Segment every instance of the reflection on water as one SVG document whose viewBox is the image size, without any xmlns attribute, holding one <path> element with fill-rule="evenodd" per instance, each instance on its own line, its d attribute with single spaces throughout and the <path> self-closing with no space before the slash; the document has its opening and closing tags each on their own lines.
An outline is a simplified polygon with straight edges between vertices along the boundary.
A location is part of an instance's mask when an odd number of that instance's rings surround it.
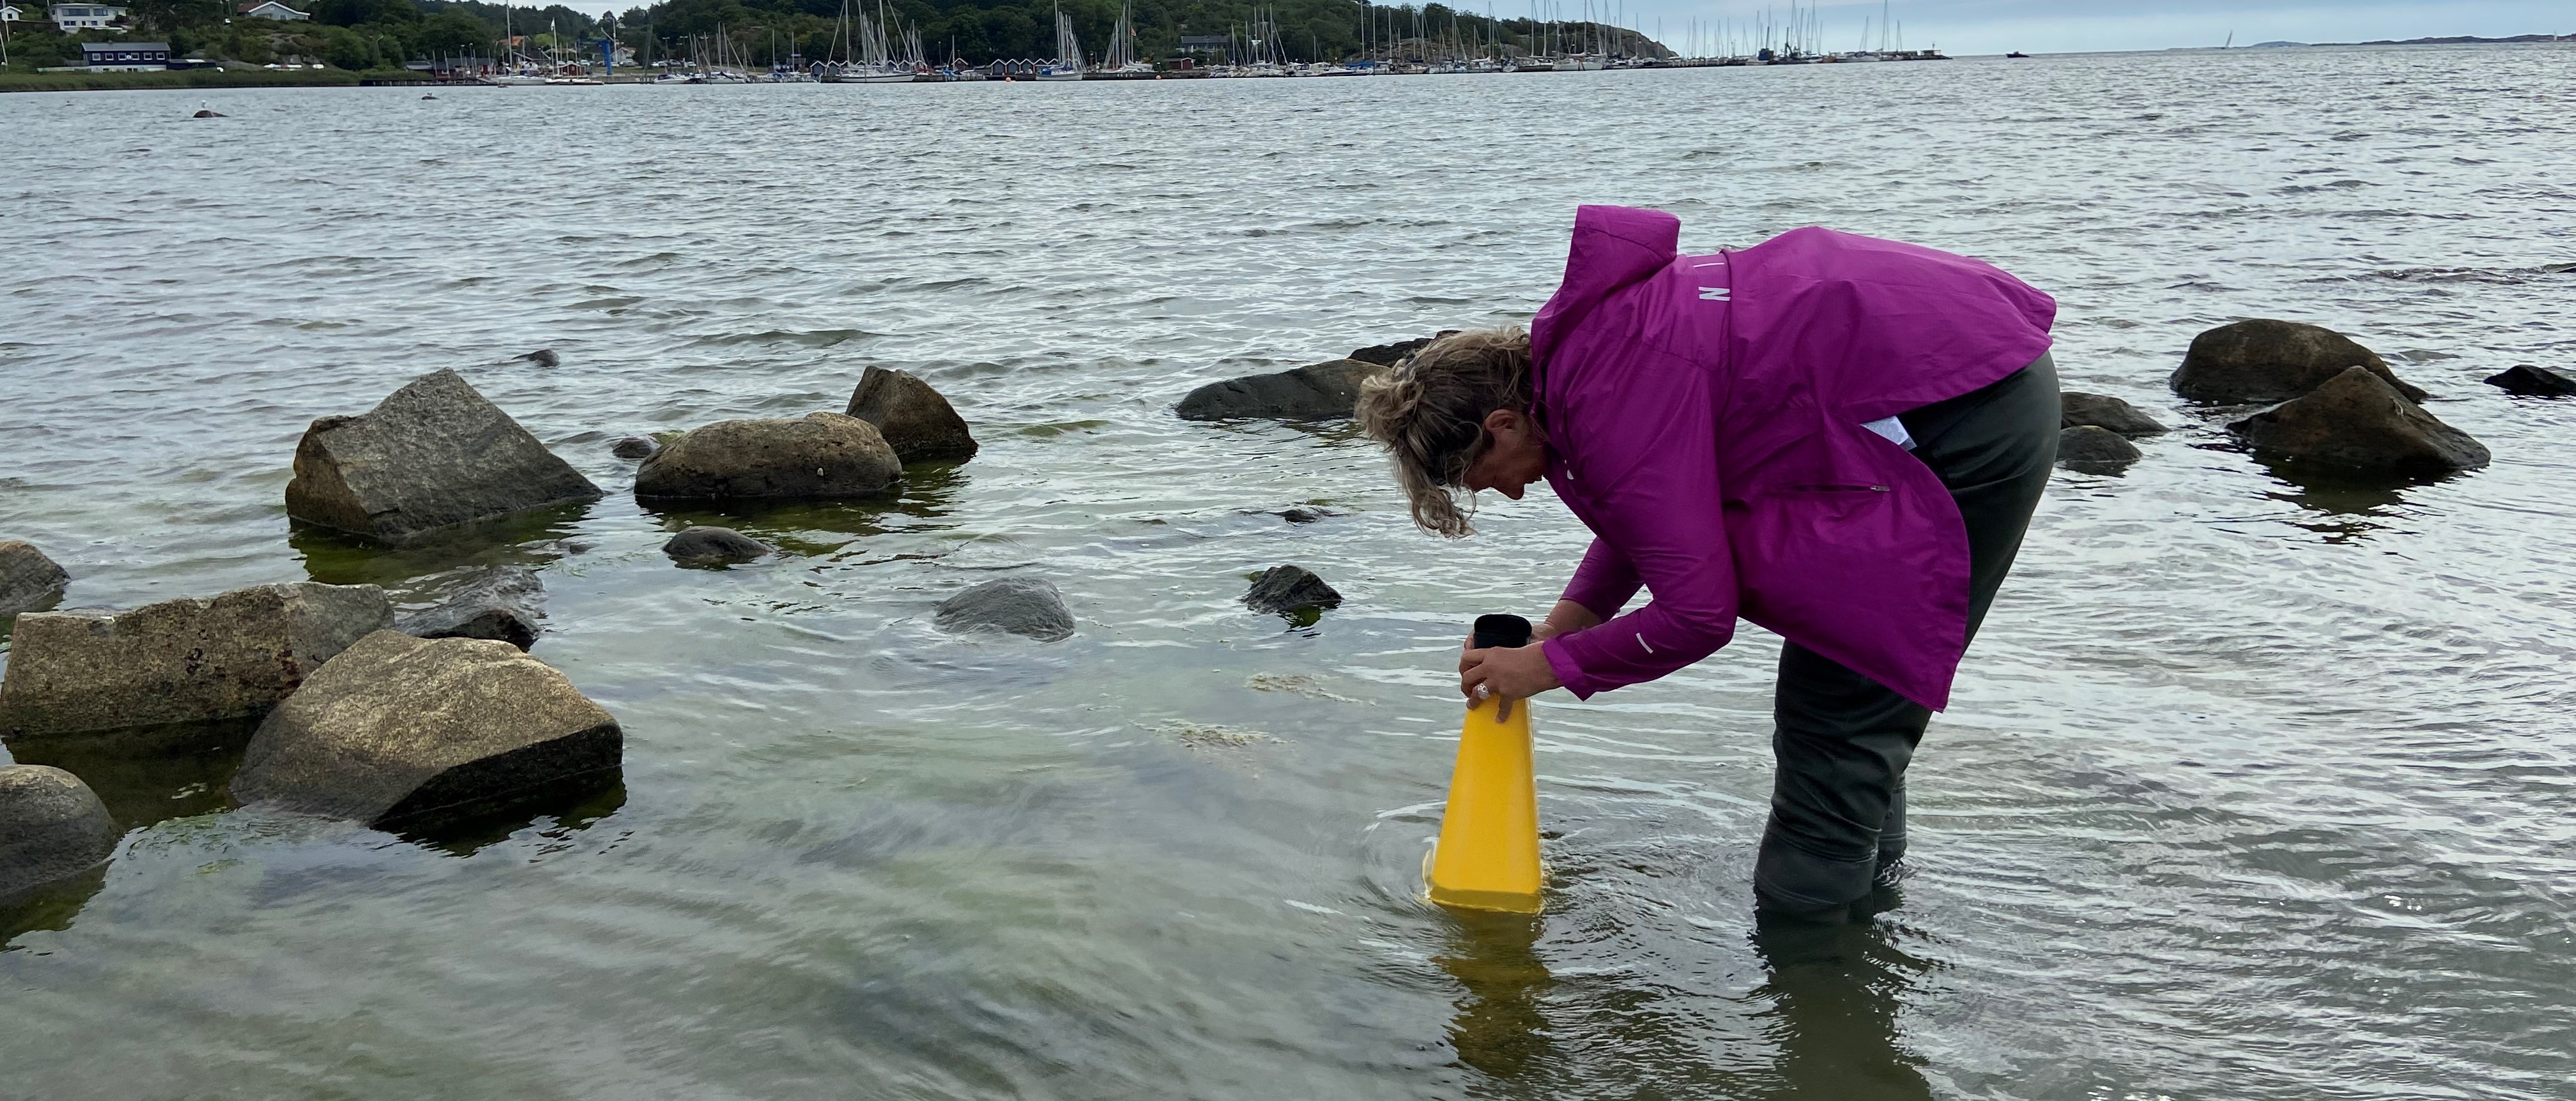
<svg viewBox="0 0 2576 1101">
<path fill-rule="evenodd" d="M 301 558 L 304 571 L 310 581 L 338 585 L 378 584 L 400 601 L 412 598 L 415 581 L 438 575 L 455 581 L 489 566 L 514 565 L 537 569 L 582 549 L 573 536 L 594 505 L 586 501 L 533 509 L 492 520 L 440 530 L 419 543 L 388 547 L 337 530 L 292 521 L 285 541 Z"/>
<path fill-rule="evenodd" d="M 1777 1046 L 1775 1096 L 1786 1098 L 1927 1099 L 1934 1095 L 1920 1068 L 1923 1060 L 1900 1044 L 1898 1016 L 1906 997 L 1934 965 L 1905 953 L 1890 941 L 1886 927 L 1871 921 L 1821 923 L 1795 919 L 1757 919 L 1753 942 L 1770 975 L 1756 994 L 1772 1003 L 1759 1017 L 1763 1034 Z"/>
<path fill-rule="evenodd" d="M 800 557 L 826 557 L 851 547 L 855 541 L 885 536 L 936 531 L 950 512 L 952 499 L 972 480 L 971 471 L 960 464 L 919 464 L 905 467 L 899 496 L 883 500 L 748 500 L 717 502 L 638 501 L 641 510 L 671 534 L 692 526 L 728 527 Z"/>
<path fill-rule="evenodd" d="M 1535 948 L 1544 928 L 1543 916 L 1455 909 L 1444 911 L 1451 923 L 1449 942 L 1433 962 L 1465 988 L 1449 1026 L 1449 1038 L 1460 1062 L 1486 1075 L 1506 1081 L 1519 1078 L 1548 1054 L 1549 1038 L 1541 1004 L 1551 984 L 1550 973 Z"/>
<path fill-rule="evenodd" d="M 535 826 L 540 852 L 558 851 L 580 832 L 613 815 L 626 803 L 627 791 L 621 775 L 613 769 L 562 788 L 534 806 L 524 803 L 503 811 L 463 815 L 444 815 L 434 822 L 406 822 L 393 825 L 395 835 L 453 856 L 469 856 Z"/>
</svg>

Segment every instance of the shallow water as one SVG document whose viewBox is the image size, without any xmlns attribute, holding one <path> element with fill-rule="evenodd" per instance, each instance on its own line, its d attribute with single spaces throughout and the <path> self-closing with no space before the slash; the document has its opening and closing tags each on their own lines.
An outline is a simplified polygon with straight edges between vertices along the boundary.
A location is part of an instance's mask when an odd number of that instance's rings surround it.
<svg viewBox="0 0 2576 1101">
<path fill-rule="evenodd" d="M 0 1096 L 989 1098 L 1530 1097 L 2576 1097 L 2576 686 L 2576 525 L 2566 505 L 2576 404 L 2510 399 L 2476 380 L 2520 361 L 2576 368 L 2575 50 L 2534 47 L 2201 53 L 1496 78 L 1076 85 L 295 91 L 0 96 L 13 262 L 0 281 L 0 536 L 31 539 L 73 570 L 72 604 L 127 605 L 277 580 L 374 581 L 421 602 L 489 560 L 540 565 L 554 617 L 537 651 L 625 723 L 623 787 L 574 811 L 444 845 L 224 806 L 220 758 L 102 782 L 132 831 L 92 896 L 59 904 L 0 955 Z M 1983 255 L 2061 297 L 2060 371 L 2180 426 L 2123 477 L 2062 474 L 1912 776 L 1916 873 L 1875 928 L 1802 944 L 1753 938 L 1747 884 L 1767 793 L 1770 638 L 1759 633 L 1666 682 L 1538 706 L 1552 896 L 1543 921 L 1461 923 L 1415 899 L 1457 729 L 1448 658 L 1474 613 L 1544 610 L 1582 546 L 1578 525 L 1548 499 L 1486 503 L 1486 536 L 1451 546 L 1410 531 L 1380 461 L 1345 429 L 1182 424 L 1168 410 L 1194 384 L 1438 329 L 1525 319 L 1554 285 L 1573 203 L 1669 208 L 1703 251 L 1815 222 Z M 532 519 L 498 546 L 378 554 L 288 529 L 280 496 L 301 428 L 452 365 L 610 492 L 596 507 Z M 965 467 L 916 471 L 897 505 L 784 507 L 725 519 L 793 553 L 730 572 L 672 569 L 658 542 L 710 514 L 638 508 L 609 440 L 729 417 L 837 409 L 869 363 L 921 372 L 953 397 L 985 446 Z M 2238 316 L 2293 316 L 2354 333 L 2498 455 L 2491 470 L 2391 492 L 2298 486 L 2235 451 L 2161 384 L 2194 333 Z M 941 637 L 926 613 L 947 592 L 1019 568 L 1062 586 L 1082 629 L 1057 646 Z M 1248 573 L 1285 560 L 1320 570 L 1350 601 L 1304 631 L 1239 606 Z M 1336 515 L 1296 526 L 1271 513 L 1310 501 Z"/>
</svg>

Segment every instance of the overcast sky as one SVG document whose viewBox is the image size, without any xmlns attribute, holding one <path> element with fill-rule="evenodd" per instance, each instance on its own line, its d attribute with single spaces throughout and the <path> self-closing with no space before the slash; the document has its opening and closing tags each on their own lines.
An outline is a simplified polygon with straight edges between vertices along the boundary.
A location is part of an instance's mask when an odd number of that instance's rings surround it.
<svg viewBox="0 0 2576 1101">
<path fill-rule="evenodd" d="M 1891 0 L 1888 5 L 1912 49 L 1935 44 L 1952 54 L 2129 50 L 2221 45 L 2232 31 L 2237 45 L 2267 41 L 2336 42 L 2460 35 L 2495 37 L 2541 33 L 2576 34 L 2576 0 L 2431 0 L 2417 3 L 2309 0 Z M 1665 42 L 1682 48 L 1685 20 L 1732 21 L 1741 28 L 1769 8 L 1776 20 L 1786 20 L 1787 3 L 1756 0 L 1605 0 L 1625 11 L 1624 22 L 1654 34 L 1659 17 Z M 1828 0 L 1819 7 L 1827 49 L 1859 48 L 1866 18 L 1874 41 L 1881 4 L 1877 1 L 1840 3 Z M 1530 0 L 1490 0 L 1494 13 L 1508 18 L 1528 14 Z M 1583 0 L 1550 0 L 1562 18 L 1580 18 Z M 1483 6 L 1488 0 L 1465 0 L 1460 6 Z"/>
</svg>

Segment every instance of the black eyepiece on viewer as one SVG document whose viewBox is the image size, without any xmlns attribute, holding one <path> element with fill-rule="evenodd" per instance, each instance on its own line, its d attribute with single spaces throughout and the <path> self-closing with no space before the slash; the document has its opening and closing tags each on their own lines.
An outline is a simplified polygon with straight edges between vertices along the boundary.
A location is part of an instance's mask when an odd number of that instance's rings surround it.
<svg viewBox="0 0 2576 1101">
<path fill-rule="evenodd" d="M 1480 649 L 1500 647 L 1515 648 L 1527 645 L 1533 632 L 1532 624 L 1523 617 L 1505 614 L 1482 615 L 1474 621 L 1473 632 L 1474 648 Z"/>
</svg>

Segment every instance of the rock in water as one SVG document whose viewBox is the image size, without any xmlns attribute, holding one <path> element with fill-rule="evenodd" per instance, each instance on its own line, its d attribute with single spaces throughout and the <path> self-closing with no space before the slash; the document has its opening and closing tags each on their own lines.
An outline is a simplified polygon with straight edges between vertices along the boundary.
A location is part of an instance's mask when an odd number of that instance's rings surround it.
<svg viewBox="0 0 2576 1101">
<path fill-rule="evenodd" d="M 2140 458 L 2142 453 L 2126 438 L 2104 427 L 2089 424 L 2065 428 L 2061 431 L 2056 458 L 2058 465 L 2085 472 L 2112 472 Z"/>
<path fill-rule="evenodd" d="M 2491 458 L 2488 449 L 2473 438 L 2444 423 L 2365 368 L 2356 365 L 2305 395 L 2227 425 L 2229 433 L 2243 445 L 2269 456 L 2358 474 L 2427 477 L 2486 466 Z"/>
<path fill-rule="evenodd" d="M 2499 387 L 2514 395 L 2552 397 L 2576 395 L 2576 378 L 2565 373 L 2533 365 L 2519 365 L 2484 380 L 2487 384 Z"/>
<path fill-rule="evenodd" d="M 2124 436 L 2152 435 L 2167 431 L 2164 426 L 2122 399 L 2105 395 L 2067 391 L 2062 393 L 2062 428 L 2071 428 L 2084 425 L 2096 426 Z"/>
<path fill-rule="evenodd" d="M 868 366 L 848 403 L 846 414 L 872 423 L 903 463 L 943 461 L 964 462 L 979 451 L 966 423 L 943 396 L 921 379 L 904 371 Z"/>
<path fill-rule="evenodd" d="M 0 677 L 0 738 L 66 735 L 164 724 L 254 718 L 266 713 L 328 660 L 362 637 L 390 626 L 393 611 L 378 587 L 296 583 L 245 588 L 206 599 L 176 599 L 129 611 L 77 610 L 23 614 L 17 622 L 4 679 Z"/>
<path fill-rule="evenodd" d="M 1434 340 L 1454 334 L 1459 330 L 1442 330 L 1433 337 L 1418 338 L 1356 349 L 1347 358 L 1387 367 L 1395 366 Z"/>
<path fill-rule="evenodd" d="M 635 493 L 639 498 L 701 500 L 866 498 L 892 495 L 900 488 L 901 462 L 876 428 L 864 420 L 838 413 L 816 412 L 799 419 L 721 421 L 696 429 L 666 445 L 638 468 Z"/>
<path fill-rule="evenodd" d="M 561 673 L 501 642 L 471 639 L 425 640 L 383 630 L 363 638 L 317 671 L 259 726 L 230 785 L 236 799 L 382 825 L 422 828 L 577 796 L 599 786 L 622 761 L 622 730 L 613 717 L 574 688 Z"/>
<path fill-rule="evenodd" d="M 418 638 L 470 638 L 506 641 L 523 651 L 530 649 L 542 628 L 546 598 L 542 583 L 533 571 L 519 566 L 500 566 L 484 572 L 444 602 L 432 608 L 400 617 L 393 629 Z"/>
<path fill-rule="evenodd" d="M 949 632 L 1000 631 L 1022 635 L 1046 642 L 1059 641 L 1075 633 L 1075 622 L 1056 587 L 1042 578 L 1010 577 L 978 584 L 953 596 L 936 607 L 934 625 Z"/>
<path fill-rule="evenodd" d="M 45 766 L 20 764 L 0 766 L 0 899 L 86 871 L 110 856 L 121 834 L 103 803 L 88 786 L 68 771 Z"/>
<path fill-rule="evenodd" d="M 660 445 L 649 437 L 630 436 L 619 439 L 612 444 L 611 451 L 615 457 L 632 461 L 638 461 L 648 458 L 658 450 Z"/>
<path fill-rule="evenodd" d="M 0 540 L 0 622 L 20 613 L 49 608 L 61 598 L 70 577 L 61 567 L 29 543 L 19 540 Z"/>
<path fill-rule="evenodd" d="M 1280 565 L 1267 570 L 1254 580 L 1243 601 L 1254 610 L 1289 615 L 1305 611 L 1315 611 L 1337 607 L 1342 601 L 1342 596 L 1315 573 L 1295 565 Z"/>
<path fill-rule="evenodd" d="M 1188 394 L 1176 407 L 1180 419 L 1201 421 L 1237 418 L 1262 418 L 1292 420 L 1348 418 L 1354 416 L 1362 381 L 1384 369 L 1381 365 L 1346 358 L 1278 373 L 1246 376 L 1204 385 Z"/>
<path fill-rule="evenodd" d="M 701 568 L 748 562 L 773 552 L 774 547 L 730 529 L 721 527 L 699 526 L 685 529 L 667 542 L 661 550 L 682 566 Z"/>
<path fill-rule="evenodd" d="M 2209 330 L 2196 337 L 2170 381 L 2173 389 L 2187 399 L 2218 404 L 2235 404 L 2284 401 L 2304 395 L 2351 367 L 2362 366 L 2409 400 L 2420 402 L 2428 395 L 2397 378 L 2377 354 L 2334 331 L 2310 324 L 2253 318 Z"/>
<path fill-rule="evenodd" d="M 539 349 L 515 358 L 531 362 L 538 366 L 551 368 L 560 365 L 560 356 L 553 349 Z"/>
<path fill-rule="evenodd" d="M 192 114 L 191 118 L 200 119 L 222 118 L 227 116 L 209 109 L 200 109 Z"/>
<path fill-rule="evenodd" d="M 443 528 L 548 505 L 598 499 L 602 492 L 449 369 L 416 378 L 364 415 L 327 417 L 314 421 L 299 445 L 286 495 L 287 512 L 296 519 L 390 543 L 413 542 Z"/>
</svg>

